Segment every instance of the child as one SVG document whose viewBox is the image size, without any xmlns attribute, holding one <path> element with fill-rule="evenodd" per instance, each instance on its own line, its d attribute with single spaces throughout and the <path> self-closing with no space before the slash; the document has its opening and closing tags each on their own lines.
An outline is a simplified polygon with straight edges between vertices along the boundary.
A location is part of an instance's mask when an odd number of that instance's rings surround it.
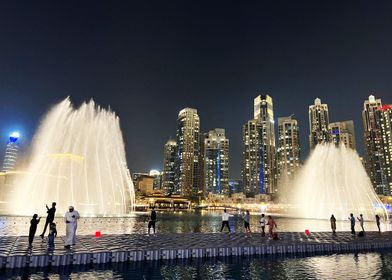
<svg viewBox="0 0 392 280">
<path fill-rule="evenodd" d="M 41 217 L 37 219 L 38 215 L 36 214 L 34 214 L 33 217 L 30 222 L 29 237 L 29 248 L 30 246 L 31 248 L 34 237 L 34 236 L 36 232 L 38 223 L 40 222 Z"/>
<path fill-rule="evenodd" d="M 49 249 L 53 249 L 54 247 L 54 239 L 57 235 L 56 224 L 52 222 L 50 225 L 48 239 L 48 245 Z"/>
</svg>

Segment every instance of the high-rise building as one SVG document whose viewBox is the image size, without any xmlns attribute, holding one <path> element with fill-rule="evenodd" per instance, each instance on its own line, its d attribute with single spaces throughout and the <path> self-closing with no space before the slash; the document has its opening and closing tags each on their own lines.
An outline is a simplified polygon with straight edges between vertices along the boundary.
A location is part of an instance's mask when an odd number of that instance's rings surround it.
<svg viewBox="0 0 392 280">
<path fill-rule="evenodd" d="M 293 180 L 295 174 L 300 167 L 300 156 L 299 133 L 299 127 L 296 119 L 291 116 L 287 117 L 282 117 L 278 118 L 278 140 L 279 144 L 277 152 L 277 157 L 278 175 L 279 185 L 281 188 L 283 184 Z"/>
<path fill-rule="evenodd" d="M 162 182 L 163 172 L 162 172 L 158 170 L 153 169 L 149 171 L 149 176 L 152 176 L 154 178 L 153 187 L 154 191 L 157 190 L 161 190 L 162 186 Z"/>
<path fill-rule="evenodd" d="M 199 184 L 198 198 L 200 199 L 205 196 L 207 195 L 205 185 L 206 187 L 205 180 L 205 158 L 204 160 L 205 155 L 204 150 L 205 152 L 205 140 L 208 135 L 208 133 L 200 133 L 199 138 L 199 146 L 200 150 L 199 157 L 199 181 L 198 186 Z"/>
<path fill-rule="evenodd" d="M 200 191 L 202 191 L 200 175 L 200 120 L 196 109 L 190 108 L 185 108 L 179 112 L 177 124 L 177 148 L 176 171 L 175 193 L 180 194 L 186 197 L 195 198 L 198 196 Z"/>
<path fill-rule="evenodd" d="M 2 171 L 5 172 L 13 170 L 15 168 L 18 152 L 19 146 L 17 142 L 20 136 L 19 132 L 14 132 L 9 136 L 9 140 L 6 147 Z"/>
<path fill-rule="evenodd" d="M 206 196 L 210 193 L 220 194 L 224 194 L 228 195 L 230 191 L 229 188 L 229 140 L 225 136 L 225 130 L 217 128 L 216 129 L 209 131 L 204 141 L 204 169 Z"/>
<path fill-rule="evenodd" d="M 176 151 L 177 145 L 175 141 L 176 140 L 169 139 L 166 143 L 164 147 L 164 158 L 163 167 L 162 182 L 162 186 L 163 190 L 166 195 L 172 194 L 174 191 L 175 177 L 175 173 Z"/>
<path fill-rule="evenodd" d="M 351 120 L 347 121 L 337 122 L 330 123 L 328 126 L 330 135 L 330 141 L 336 145 L 337 146 L 341 145 L 342 144 L 351 149 L 356 150 L 355 132 L 354 127 L 354 122 Z"/>
<path fill-rule="evenodd" d="M 387 181 L 388 186 L 386 189 L 388 195 L 392 195 L 392 104 L 388 105 L 384 105 L 380 107 L 377 111 L 378 115 L 378 119 L 380 120 L 380 126 L 382 142 L 383 158 L 383 168 Z"/>
<path fill-rule="evenodd" d="M 372 182 L 374 188 L 377 194 L 389 194 L 389 191 L 386 173 L 383 162 L 384 162 L 384 155 L 382 145 L 382 140 L 378 110 L 382 105 L 381 99 L 377 99 L 371 94 L 368 99 L 369 100 L 365 100 L 363 109 L 362 114 L 364 133 L 364 139 L 366 154 L 366 168 L 369 176 Z"/>
<path fill-rule="evenodd" d="M 309 122 L 310 128 L 309 141 L 310 149 L 314 149 L 317 144 L 329 142 L 329 133 L 328 129 L 329 121 L 328 104 L 322 104 L 320 99 L 316 98 L 313 105 L 309 105 Z"/>
<path fill-rule="evenodd" d="M 244 147 L 243 158 L 242 175 L 244 191 L 249 195 L 272 193 L 276 192 L 276 158 L 275 135 L 274 127 L 273 100 L 269 95 L 259 95 L 254 100 L 254 119 L 247 122 L 243 128 L 243 139 Z"/>
<path fill-rule="evenodd" d="M 242 173 L 243 189 L 246 194 L 252 194 L 265 193 L 265 188 L 261 185 L 261 181 L 264 177 L 264 173 L 262 161 L 262 131 L 261 124 L 258 120 L 254 119 L 247 122 L 243 127 L 243 139 L 244 147 L 243 158 Z"/>
</svg>

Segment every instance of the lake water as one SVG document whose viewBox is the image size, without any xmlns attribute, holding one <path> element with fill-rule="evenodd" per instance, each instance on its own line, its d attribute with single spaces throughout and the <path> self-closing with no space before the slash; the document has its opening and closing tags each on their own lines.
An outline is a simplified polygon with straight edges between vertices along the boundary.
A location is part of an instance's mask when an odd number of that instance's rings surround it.
<svg viewBox="0 0 392 280">
<path fill-rule="evenodd" d="M 251 280 L 256 279 L 354 279 L 392 279 L 392 252 L 374 252 L 350 254 L 338 254 L 323 256 L 269 257 L 246 257 L 218 258 L 203 260 L 196 260 L 126 263 L 97 266 L 80 266 L 39 269 L 7 270 L 1 274 L 0 279 L 129 279 L 203 279 L 247 279 Z"/>
</svg>

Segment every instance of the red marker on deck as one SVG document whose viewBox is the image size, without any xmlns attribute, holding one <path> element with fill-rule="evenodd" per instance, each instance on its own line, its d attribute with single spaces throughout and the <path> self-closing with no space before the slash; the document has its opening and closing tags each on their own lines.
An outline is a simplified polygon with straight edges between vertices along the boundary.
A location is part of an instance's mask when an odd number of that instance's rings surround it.
<svg viewBox="0 0 392 280">
<path fill-rule="evenodd" d="M 305 235 L 307 235 L 307 237 L 310 233 L 310 232 L 307 228 L 305 231 Z"/>
<path fill-rule="evenodd" d="M 95 233 L 95 237 L 101 237 L 101 232 L 100 231 L 96 231 Z"/>
</svg>

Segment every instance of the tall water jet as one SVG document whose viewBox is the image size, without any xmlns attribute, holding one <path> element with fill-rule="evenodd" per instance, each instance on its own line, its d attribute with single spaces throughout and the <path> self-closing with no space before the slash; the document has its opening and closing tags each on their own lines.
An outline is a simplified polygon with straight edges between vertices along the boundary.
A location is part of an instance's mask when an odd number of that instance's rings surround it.
<svg viewBox="0 0 392 280">
<path fill-rule="evenodd" d="M 373 220 L 376 213 L 387 218 L 387 211 L 375 192 L 359 157 L 355 151 L 344 146 L 337 147 L 333 144 L 327 144 L 325 145 L 317 145 L 302 169 L 295 182 L 291 194 L 295 215 L 304 218 L 328 219 L 333 213 L 337 219 L 346 220 L 351 212 L 356 216 L 363 213 L 364 219 Z"/>
<path fill-rule="evenodd" d="M 26 173 L 15 182 L 14 192 L 8 212 L 17 215 L 30 215 L 42 211 L 47 203 L 57 202 L 57 213 L 65 213 L 69 205 L 73 205 L 83 216 L 117 216 L 127 214 L 134 203 L 134 188 L 126 162 L 124 145 L 118 117 L 110 110 L 106 110 L 96 106 L 93 100 L 81 105 L 79 109 L 74 109 L 69 99 L 67 98 L 53 107 L 44 118 L 33 140 L 31 157 Z"/>
</svg>

